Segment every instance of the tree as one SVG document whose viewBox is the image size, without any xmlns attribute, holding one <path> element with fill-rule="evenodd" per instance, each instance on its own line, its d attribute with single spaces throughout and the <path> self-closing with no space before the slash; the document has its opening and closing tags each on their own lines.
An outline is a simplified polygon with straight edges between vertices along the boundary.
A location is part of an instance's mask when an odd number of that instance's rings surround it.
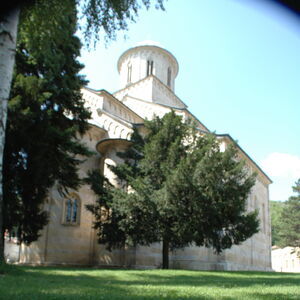
<svg viewBox="0 0 300 300">
<path fill-rule="evenodd" d="M 7 114 L 7 104 L 9 95 L 14 63 L 14 51 L 16 43 L 16 33 L 18 24 L 18 20 L 19 10 L 15 9 L 5 16 L 0 14 L 0 79 L 0 148 L 0 236 L 0 265 L 4 258 L 3 221 L 3 192 L 2 183 L 3 173 L 2 175 L 3 165 L 2 167 L 3 159 L 5 133 Z"/>
<path fill-rule="evenodd" d="M 271 227 L 272 233 L 272 245 L 279 245 L 280 243 L 280 239 L 281 239 L 279 234 L 282 221 L 281 215 L 284 208 L 284 202 L 278 201 L 270 201 L 270 207 L 271 219 L 272 229 Z"/>
<path fill-rule="evenodd" d="M 279 227 L 279 231 L 278 236 L 279 234 L 280 239 L 278 243 L 279 246 L 284 247 L 289 246 L 300 247 L 300 189 L 300 178 L 295 184 L 293 190 L 296 194 L 296 196 L 291 196 L 288 201 L 284 202 L 284 206 L 281 215 L 281 223 Z"/>
<path fill-rule="evenodd" d="M 255 179 L 255 175 L 248 176 L 244 161 L 237 160 L 237 151 L 233 146 L 229 146 L 225 152 L 221 152 L 219 144 L 215 137 L 211 134 L 200 135 L 191 124 L 183 123 L 181 118 L 172 112 L 165 115 L 162 119 L 156 118 L 152 121 L 145 121 L 146 135 L 143 139 L 135 130 L 132 139 L 132 144 L 126 152 L 118 154 L 124 159 L 124 163 L 112 168 L 119 179 L 121 188 L 114 188 L 103 179 L 102 189 L 94 189 L 99 196 L 98 202 L 94 205 L 88 207 L 96 217 L 95 227 L 98 231 L 99 242 L 106 244 L 109 249 L 122 247 L 127 244 L 132 245 L 148 245 L 154 242 L 162 242 L 163 268 L 169 268 L 168 259 L 169 251 L 191 245 L 211 247 L 218 253 L 232 245 L 241 243 L 258 231 L 257 211 L 248 213 L 245 211 L 246 200 Z M 90 181 L 94 182 L 95 178 L 90 177 Z"/>
<path fill-rule="evenodd" d="M 61 26 L 59 22 L 65 18 L 74 20 L 76 10 L 76 6 L 82 8 L 86 19 L 85 32 L 85 36 L 87 44 L 94 39 L 99 41 L 99 32 L 101 28 L 104 30 L 104 37 L 111 38 L 115 38 L 115 31 L 121 29 L 127 29 L 127 20 L 134 21 L 137 14 L 142 5 L 149 7 L 150 0 L 125 0 L 83 0 L 67 1 L 65 8 L 69 9 L 56 10 L 55 6 L 64 6 L 63 2 L 60 4 L 55 0 L 51 1 L 39 0 L 27 0 L 23 1 L 10 1 L 7 10 L 1 8 L 0 19 L 0 102 L 1 100 L 0 113 L 1 120 L 0 129 L 0 231 L 1 236 L 0 241 L 0 264 L 3 260 L 4 247 L 3 238 L 3 209 L 2 168 L 7 112 L 7 104 L 9 96 L 14 62 L 17 31 L 20 9 L 29 17 L 39 20 L 38 26 L 34 26 L 33 22 L 30 23 L 28 18 L 26 25 L 21 24 L 22 28 L 25 46 L 33 49 L 34 42 L 46 41 L 46 45 L 50 46 L 51 41 L 45 38 L 51 31 L 58 33 Z M 36 93 L 35 95 L 29 95 L 40 103 L 47 100 L 47 92 L 43 94 L 36 94 L 43 90 L 39 84 L 43 85 L 41 78 L 29 80 L 20 81 L 19 89 L 31 86 Z M 27 60 L 27 68 L 30 68 L 29 72 L 34 72 L 32 64 L 39 64 L 46 48 L 42 44 L 38 44 L 42 47 L 35 49 L 34 55 L 39 62 Z M 45 215 L 39 215 L 39 208 L 35 212 L 30 209 L 30 214 L 26 216 L 27 220 L 32 213 L 39 219 L 35 232 L 45 223 Z M 13 170 L 13 168 L 18 169 L 22 163 L 29 163 L 25 154 L 23 157 L 15 158 L 16 166 L 11 165 L 8 169 Z M 48 186 L 50 182 L 54 182 L 54 178 L 43 178 L 41 185 Z M 33 238 L 37 238 L 37 233 L 32 233 L 24 239 L 28 242 Z M 29 205 L 33 204 L 35 199 L 27 198 L 34 195 L 29 193 L 26 197 Z M 66 107 L 66 111 L 74 114 L 75 118 L 80 115 L 80 111 L 73 112 Z M 4 210 L 9 207 L 15 211 L 16 207 L 13 208 L 13 204 L 6 202 Z M 37 157 L 47 159 L 48 156 L 36 151 Z M 162 0 L 157 0 L 157 8 L 163 9 Z M 85 152 L 81 146 L 77 149 L 73 149 L 75 153 Z M 73 135 L 73 129 L 68 133 L 68 129 L 64 127 L 66 136 Z M 47 55 L 45 67 L 51 66 L 49 56 Z M 60 70 L 50 68 L 49 73 Z M 75 161 L 67 161 L 71 165 L 76 165 Z M 6 226 L 11 226 L 9 221 L 6 218 Z M 26 60 L 26 51 L 21 56 Z M 31 30 L 30 34 L 25 34 L 27 29 Z M 64 164 L 65 161 L 57 161 L 58 164 Z M 83 130 L 82 124 L 76 129 Z M 19 186 L 22 178 L 16 179 L 15 177 L 14 181 L 19 180 Z M 46 52 L 49 55 L 51 51 L 49 47 Z M 60 154 L 67 149 L 62 147 Z M 51 13 L 51 9 L 55 10 L 55 15 Z M 37 208 L 41 202 L 37 201 L 36 206 Z M 26 3 L 34 6 L 26 7 Z M 35 36 L 32 41 L 31 32 Z M 16 199 L 22 195 L 14 195 Z M 17 110 L 17 103 L 13 109 Z M 81 69 L 76 67 L 73 71 Z M 38 196 L 40 200 L 43 193 Z M 32 11 L 31 16 L 27 13 Z M 32 230 L 29 227 L 25 230 Z M 43 72 L 48 72 L 44 68 Z M 75 187 L 75 182 L 71 185 Z M 6 217 L 9 212 L 5 212 Z M 22 108 L 21 104 L 18 108 Z M 79 53 L 74 53 L 75 56 Z"/>
<path fill-rule="evenodd" d="M 4 228 L 10 230 L 14 227 L 18 228 L 20 241 L 29 244 L 38 238 L 39 232 L 48 221 L 47 214 L 42 208 L 49 189 L 56 183 L 62 192 L 70 188 L 76 189 L 80 183 L 77 171 L 80 161 L 77 155 L 88 155 L 89 151 L 79 141 L 79 136 L 87 130 L 90 113 L 84 107 L 84 103 L 81 97 L 80 89 L 86 82 L 79 73 L 83 66 L 76 59 L 80 53 L 80 40 L 75 36 L 76 26 L 76 12 L 73 0 L 60 1 L 54 0 L 50 2 L 44 1 L 35 6 L 22 11 L 16 51 L 16 62 L 11 94 L 8 107 L 8 119 L 4 155 L 3 176 L 4 213 Z M 49 23 L 54 23 L 57 27 L 50 30 Z"/>
</svg>

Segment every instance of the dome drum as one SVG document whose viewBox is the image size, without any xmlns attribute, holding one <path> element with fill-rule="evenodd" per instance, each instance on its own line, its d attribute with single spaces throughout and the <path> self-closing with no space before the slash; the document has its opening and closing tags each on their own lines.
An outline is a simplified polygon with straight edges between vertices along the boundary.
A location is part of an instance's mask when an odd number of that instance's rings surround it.
<svg viewBox="0 0 300 300">
<path fill-rule="evenodd" d="M 178 63 L 175 57 L 168 51 L 164 49 L 157 46 L 152 46 L 146 45 L 132 48 L 124 52 L 121 56 L 118 61 L 118 70 L 120 75 L 121 81 L 121 88 L 124 88 L 138 81 L 143 79 L 148 76 L 152 75 L 156 77 L 164 84 L 174 91 L 175 81 L 178 71 Z"/>
</svg>

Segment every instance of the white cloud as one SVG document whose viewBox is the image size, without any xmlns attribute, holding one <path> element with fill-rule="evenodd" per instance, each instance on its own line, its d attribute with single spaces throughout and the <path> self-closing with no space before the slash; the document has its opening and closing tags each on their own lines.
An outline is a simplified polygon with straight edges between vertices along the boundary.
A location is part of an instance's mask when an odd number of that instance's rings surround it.
<svg viewBox="0 0 300 300">
<path fill-rule="evenodd" d="M 262 161 L 261 165 L 263 169 L 269 176 L 273 177 L 292 177 L 296 179 L 300 178 L 300 156 L 292 155 L 291 154 L 274 152 L 270 154 Z"/>
<path fill-rule="evenodd" d="M 288 199 L 293 193 L 291 188 L 300 177 L 300 156 L 293 155 L 286 153 L 281 153 L 275 152 L 268 155 L 260 164 L 262 168 L 271 178 L 273 182 L 270 187 L 270 200 L 279 200 L 283 201 Z"/>
</svg>

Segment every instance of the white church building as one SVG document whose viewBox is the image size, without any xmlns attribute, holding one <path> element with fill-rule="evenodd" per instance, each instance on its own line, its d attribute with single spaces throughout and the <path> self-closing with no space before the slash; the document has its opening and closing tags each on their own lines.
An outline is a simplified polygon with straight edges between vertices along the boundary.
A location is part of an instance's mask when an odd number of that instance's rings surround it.
<svg viewBox="0 0 300 300">
<path fill-rule="evenodd" d="M 114 175 L 109 169 L 109 165 L 115 165 L 120 161 L 116 153 L 125 148 L 128 144 L 134 126 L 142 126 L 145 119 L 152 119 L 154 115 L 160 117 L 173 110 L 185 120 L 192 118 L 196 123 L 198 128 L 205 132 L 210 132 L 188 109 L 186 105 L 175 93 L 175 81 L 178 71 L 178 63 L 175 57 L 168 51 L 160 47 L 151 45 L 144 45 L 131 48 L 124 52 L 120 57 L 117 64 L 118 71 L 120 75 L 121 89 L 112 94 L 104 90 L 82 89 L 82 94 L 87 107 L 91 110 L 92 116 L 90 121 L 91 127 L 82 139 L 95 154 L 83 163 L 80 170 L 80 175 L 85 176 L 88 170 L 101 169 L 103 173 L 112 183 L 116 183 Z M 41 237 L 29 246 L 21 245 L 18 251 L 7 251 L 12 248 L 7 241 L 6 254 L 11 261 L 27 264 L 60 265 L 74 265 L 108 267 L 156 268 L 162 266 L 161 243 L 153 244 L 149 247 L 139 247 L 115 250 L 111 252 L 107 251 L 104 245 L 97 244 L 97 234 L 93 227 L 93 215 L 86 210 L 85 206 L 95 202 L 97 198 L 88 185 L 84 185 L 77 191 L 71 191 L 67 197 L 62 197 L 54 187 L 50 192 L 45 207 L 49 214 L 50 218 L 49 224 L 43 229 Z M 170 268 L 177 268 L 215 270 L 271 270 L 271 235 L 268 187 L 271 181 L 255 162 L 237 145 L 239 156 L 244 160 L 251 171 L 258 174 L 256 182 L 248 199 L 247 210 L 259 209 L 260 231 L 242 244 L 224 251 L 219 255 L 214 254 L 213 250 L 205 247 L 190 247 L 170 253 Z M 223 148 L 235 141 L 227 134 L 217 135 Z"/>
</svg>

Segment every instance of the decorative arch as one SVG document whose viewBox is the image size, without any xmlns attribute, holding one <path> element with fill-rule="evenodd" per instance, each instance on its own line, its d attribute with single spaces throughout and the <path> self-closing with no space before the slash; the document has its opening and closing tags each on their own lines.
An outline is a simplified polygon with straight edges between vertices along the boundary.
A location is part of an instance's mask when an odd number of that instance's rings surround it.
<svg viewBox="0 0 300 300">
<path fill-rule="evenodd" d="M 103 123 L 103 128 L 106 129 L 107 129 L 107 125 L 108 121 L 106 118 Z"/>
<path fill-rule="evenodd" d="M 117 124 L 114 129 L 114 136 L 117 136 L 120 128 Z"/>
<path fill-rule="evenodd" d="M 113 122 L 110 122 L 108 126 L 107 131 L 109 132 L 112 126 Z"/>
<path fill-rule="evenodd" d="M 131 139 L 131 132 L 129 132 L 128 134 L 127 132 L 126 139 L 129 140 Z"/>
</svg>

